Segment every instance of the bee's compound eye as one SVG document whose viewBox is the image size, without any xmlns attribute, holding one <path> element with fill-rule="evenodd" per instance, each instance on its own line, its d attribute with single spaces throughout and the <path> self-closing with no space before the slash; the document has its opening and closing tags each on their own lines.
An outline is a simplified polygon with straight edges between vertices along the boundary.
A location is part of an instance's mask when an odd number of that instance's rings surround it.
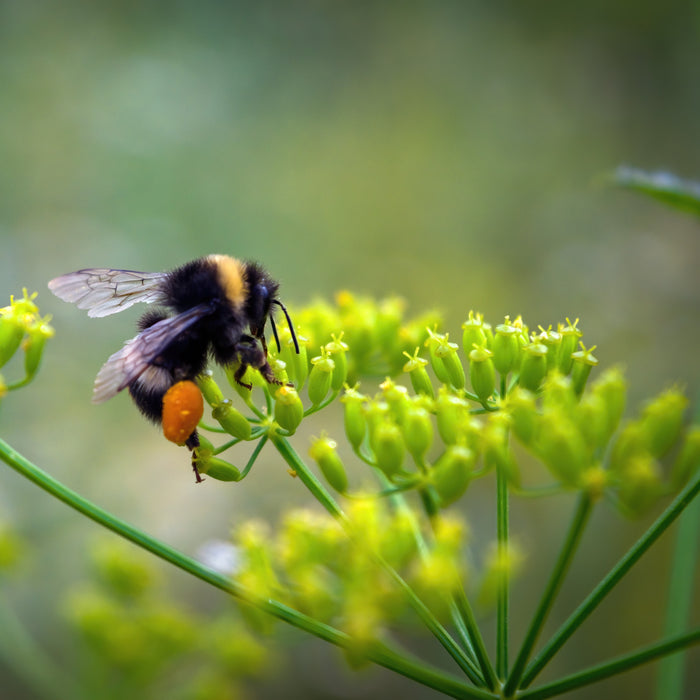
<svg viewBox="0 0 700 700">
<path fill-rule="evenodd" d="M 162 424 L 164 436 L 170 441 L 182 446 L 195 430 L 203 415 L 204 406 L 202 394 L 199 388 L 194 382 L 187 380 L 178 382 L 168 389 L 163 398 L 162 415 Z"/>
</svg>

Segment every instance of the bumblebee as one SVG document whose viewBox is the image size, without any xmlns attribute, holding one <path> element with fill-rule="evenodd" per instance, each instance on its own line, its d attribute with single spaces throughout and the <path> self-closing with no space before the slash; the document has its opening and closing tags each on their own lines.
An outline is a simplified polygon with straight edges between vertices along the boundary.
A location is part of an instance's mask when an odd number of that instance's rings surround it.
<svg viewBox="0 0 700 700">
<path fill-rule="evenodd" d="M 256 368 L 270 384 L 279 384 L 268 362 L 265 328 L 268 319 L 279 350 L 279 340 L 272 312 L 273 305 L 279 307 L 285 316 L 298 354 L 299 346 L 288 311 L 278 298 L 279 286 L 259 264 L 240 260 L 226 255 L 210 255 L 187 263 L 171 271 L 154 273 L 104 268 L 83 269 L 52 279 L 47 286 L 61 300 L 74 303 L 91 317 L 101 317 L 120 312 L 139 302 L 158 305 L 158 309 L 146 312 L 138 322 L 139 333 L 108 359 L 96 377 L 92 401 L 101 404 L 127 387 L 136 405 L 145 416 L 157 423 L 163 420 L 163 396 L 178 382 L 193 381 L 205 368 L 210 357 L 221 366 L 240 361 L 234 377 L 239 384 L 252 388 L 243 382 L 243 376 L 248 367 Z M 192 451 L 200 443 L 195 428 L 184 442 Z"/>
</svg>

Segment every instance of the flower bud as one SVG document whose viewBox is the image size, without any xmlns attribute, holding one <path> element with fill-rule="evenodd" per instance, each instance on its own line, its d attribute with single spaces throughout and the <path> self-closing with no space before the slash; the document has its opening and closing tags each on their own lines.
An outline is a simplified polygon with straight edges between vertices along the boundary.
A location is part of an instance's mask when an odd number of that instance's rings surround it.
<svg viewBox="0 0 700 700">
<path fill-rule="evenodd" d="M 408 451 L 417 462 L 421 461 L 432 444 L 433 438 L 433 429 L 430 415 L 426 409 L 418 406 L 412 406 L 406 410 L 401 427 L 406 447 Z"/>
<path fill-rule="evenodd" d="M 640 454 L 635 456 L 626 464 L 623 472 L 619 475 L 618 496 L 619 502 L 629 516 L 635 517 L 643 514 L 655 503 L 662 493 L 662 484 L 658 465 L 651 455 L 645 454 Z"/>
<path fill-rule="evenodd" d="M 591 450 L 605 448 L 610 438 L 608 431 L 608 416 L 604 401 L 599 394 L 586 392 L 574 410 L 574 420 L 585 441 Z"/>
<path fill-rule="evenodd" d="M 286 329 L 280 335 L 281 350 L 279 356 L 281 360 L 285 362 L 287 372 L 290 381 L 294 383 L 299 392 L 304 384 L 309 373 L 307 347 L 308 339 L 300 335 L 296 335 L 299 347 L 299 353 L 297 353 L 290 330 Z"/>
<path fill-rule="evenodd" d="M 332 374 L 331 383 L 331 388 L 334 392 L 340 390 L 346 381 L 348 372 L 348 363 L 346 353 L 348 349 L 348 345 L 341 340 L 343 333 L 336 339 L 335 335 L 332 335 L 333 340 L 325 346 L 326 351 L 335 364 Z"/>
<path fill-rule="evenodd" d="M 463 389 L 465 385 L 465 372 L 457 352 L 458 344 L 448 342 L 448 337 L 446 334 L 443 340 L 435 347 L 435 356 L 441 360 L 448 379 L 446 383 L 457 389 Z"/>
<path fill-rule="evenodd" d="M 293 434 L 301 423 L 304 415 L 304 410 L 302 402 L 295 388 L 289 385 L 282 385 L 275 393 L 274 417 L 276 422 L 284 429 Z"/>
<path fill-rule="evenodd" d="M 234 437 L 243 440 L 248 440 L 251 435 L 251 424 L 232 404 L 230 400 L 226 399 L 214 407 L 212 411 L 212 416 L 221 426 L 225 431 Z"/>
<path fill-rule="evenodd" d="M 545 330 L 540 326 L 541 332 L 536 337 L 536 342 L 547 347 L 547 371 L 553 370 L 558 366 L 558 362 L 561 346 L 562 339 L 561 334 L 551 328 L 551 326 Z"/>
<path fill-rule="evenodd" d="M 493 394 L 495 390 L 496 384 L 495 370 L 493 358 L 493 352 L 482 346 L 476 346 L 469 354 L 470 363 L 469 368 L 470 381 L 474 392 L 482 402 L 486 402 Z"/>
<path fill-rule="evenodd" d="M 547 371 L 547 357 L 548 349 L 544 344 L 538 343 L 533 343 L 523 348 L 523 357 L 518 382 L 520 386 L 532 392 L 536 392 L 539 388 L 542 381 Z"/>
<path fill-rule="evenodd" d="M 410 401 L 407 388 L 401 384 L 397 384 L 388 376 L 379 386 L 382 391 L 382 399 L 388 405 L 391 416 L 397 424 L 401 423 Z"/>
<path fill-rule="evenodd" d="M 309 381 L 308 392 L 309 398 L 314 406 L 319 405 L 326 397 L 331 387 L 332 377 L 335 366 L 334 362 L 324 350 L 322 355 L 314 358 L 311 361 L 313 366 L 309 375 Z"/>
<path fill-rule="evenodd" d="M 347 438 L 351 445 L 356 449 L 362 444 L 367 428 L 367 422 L 364 410 L 364 405 L 368 397 L 361 394 L 354 388 L 347 388 L 340 401 L 344 404 L 344 425 Z"/>
<path fill-rule="evenodd" d="M 240 470 L 233 465 L 220 458 L 211 456 L 203 460 L 195 460 L 195 464 L 199 472 L 219 481 L 237 482 L 242 479 Z"/>
<path fill-rule="evenodd" d="M 513 391 L 509 393 L 506 402 L 506 406 L 507 412 L 511 419 L 510 423 L 514 434 L 523 445 L 531 445 L 536 435 L 536 431 L 538 423 L 538 415 L 536 405 L 535 396 L 529 391 L 520 387 L 516 387 Z"/>
<path fill-rule="evenodd" d="M 564 416 L 555 412 L 545 412 L 542 416 L 542 424 L 538 434 L 536 449 L 538 455 L 550 470 L 565 486 L 572 487 L 578 486 L 583 472 L 587 465 L 588 453 L 582 436 L 573 423 Z"/>
<path fill-rule="evenodd" d="M 0 367 L 2 367 L 15 353 L 19 347 L 25 332 L 25 327 L 15 316 L 3 315 L 0 318 Z"/>
<path fill-rule="evenodd" d="M 428 337 L 424 344 L 428 348 L 431 367 L 439 381 L 446 384 L 450 384 L 450 379 L 442 357 L 437 353 L 437 349 L 441 343 L 446 341 L 446 336 L 436 333 L 428 327 Z"/>
<path fill-rule="evenodd" d="M 388 420 L 382 420 L 370 433 L 370 445 L 375 456 L 377 466 L 389 479 L 400 470 L 403 463 L 405 448 L 403 438 L 400 430 L 396 424 Z"/>
<path fill-rule="evenodd" d="M 428 361 L 418 356 L 419 348 L 416 348 L 413 357 L 406 352 L 402 353 L 410 360 L 403 365 L 403 371 L 409 373 L 412 386 L 415 392 L 432 398 L 435 396 L 432 384 L 428 375 L 426 368 Z"/>
<path fill-rule="evenodd" d="M 659 458 L 665 455 L 675 443 L 681 434 L 684 413 L 688 403 L 687 399 L 677 388 L 672 388 L 661 394 L 646 405 L 643 411 L 641 420 L 642 428 L 646 437 L 648 448 L 653 457 Z"/>
<path fill-rule="evenodd" d="M 176 383 L 170 387 L 163 397 L 162 404 L 162 425 L 164 436 L 170 441 L 182 446 L 195 430 L 203 414 L 203 400 L 201 392 L 194 382 L 187 380 Z"/>
<path fill-rule="evenodd" d="M 459 445 L 450 445 L 436 463 L 431 472 L 431 481 L 440 498 L 441 506 L 445 507 L 456 501 L 464 494 L 472 476 L 475 459 L 474 453 L 466 447 Z"/>
<path fill-rule="evenodd" d="M 346 493 L 348 486 L 348 481 L 346 472 L 342 461 L 337 452 L 337 442 L 327 437 L 323 436 L 314 440 L 310 448 L 309 453 L 312 458 L 318 465 L 330 486 L 340 493 Z"/>
<path fill-rule="evenodd" d="M 603 372 L 590 387 L 592 396 L 600 398 L 605 408 L 605 430 L 601 445 L 607 443 L 617 429 L 624 412 L 626 400 L 626 384 L 621 370 L 614 367 Z"/>
<path fill-rule="evenodd" d="M 581 331 L 577 328 L 578 318 L 572 324 L 568 318 L 566 326 L 560 324 L 558 331 L 561 337 L 561 342 L 558 361 L 558 369 L 562 374 L 566 375 L 571 371 L 573 362 L 572 355 L 576 349 L 579 339 L 582 335 Z"/>
<path fill-rule="evenodd" d="M 469 420 L 469 408 L 467 403 L 463 398 L 456 396 L 444 387 L 441 387 L 435 404 L 436 420 L 438 432 L 443 442 L 447 445 L 456 444 L 460 438 L 464 423 Z"/>
<path fill-rule="evenodd" d="M 670 481 L 672 488 L 679 489 L 687 483 L 693 475 L 700 467 L 700 426 L 693 426 L 688 430 L 679 453 L 672 467 L 670 477 Z"/>
<path fill-rule="evenodd" d="M 463 349 L 468 358 L 469 353 L 474 346 L 487 346 L 487 340 L 483 322 L 483 316 L 479 313 L 475 314 L 470 310 L 468 319 L 462 325 L 463 332 L 462 343 Z"/>
<path fill-rule="evenodd" d="M 225 400 L 222 392 L 215 380 L 214 380 L 212 371 L 206 368 L 197 378 L 197 383 L 203 395 L 205 401 L 212 407 L 221 403 Z"/>
<path fill-rule="evenodd" d="M 38 319 L 27 328 L 27 336 L 23 344 L 25 373 L 28 378 L 32 378 L 38 369 L 41 359 L 46 340 L 54 336 L 54 330 L 48 323 L 50 316 L 45 319 Z"/>
<path fill-rule="evenodd" d="M 580 343 L 582 350 L 572 353 L 571 357 L 573 363 L 571 377 L 572 375 L 572 385 L 577 396 L 582 394 L 591 371 L 592 367 L 597 365 L 598 361 L 592 353 L 596 346 L 586 349 L 582 342 Z"/>
<path fill-rule="evenodd" d="M 518 366 L 520 351 L 520 329 L 514 325 L 511 325 L 508 316 L 505 322 L 496 327 L 493 342 L 493 363 L 496 370 L 503 376 L 507 374 Z"/>
</svg>

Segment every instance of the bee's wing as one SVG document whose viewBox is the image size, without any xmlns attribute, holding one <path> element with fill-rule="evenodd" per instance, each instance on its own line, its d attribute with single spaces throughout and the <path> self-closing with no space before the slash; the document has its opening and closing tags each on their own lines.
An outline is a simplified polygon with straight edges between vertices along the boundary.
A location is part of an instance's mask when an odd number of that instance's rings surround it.
<svg viewBox="0 0 700 700">
<path fill-rule="evenodd" d="M 114 396 L 139 377 L 153 362 L 162 351 L 182 333 L 197 321 L 213 312 L 213 306 L 209 304 L 200 304 L 178 315 L 164 319 L 148 327 L 133 338 L 126 342 L 124 346 L 110 357 L 100 370 L 95 381 L 92 403 L 101 403 Z"/>
<path fill-rule="evenodd" d="M 57 277 L 48 283 L 49 289 L 62 300 L 74 303 L 81 309 L 87 309 L 89 317 L 102 317 L 121 311 L 138 302 L 151 303 L 155 302 L 162 303 L 166 301 L 161 285 L 168 273 L 152 273 L 102 268 L 93 268 L 81 270 Z"/>
</svg>

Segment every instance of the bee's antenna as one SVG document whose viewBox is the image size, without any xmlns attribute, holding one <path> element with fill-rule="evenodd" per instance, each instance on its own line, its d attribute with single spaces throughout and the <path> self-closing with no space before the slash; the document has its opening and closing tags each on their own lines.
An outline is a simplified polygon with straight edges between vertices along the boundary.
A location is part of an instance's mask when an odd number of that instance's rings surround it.
<svg viewBox="0 0 700 700">
<path fill-rule="evenodd" d="M 287 310 L 283 303 L 276 299 L 271 302 L 277 304 L 282 310 L 286 318 L 291 335 L 295 346 L 296 354 L 299 354 L 300 352 L 298 341 L 295 333 L 293 325 Z M 274 334 L 278 344 L 279 349 L 279 342 L 277 339 L 277 335 L 274 324 L 272 324 Z"/>
<path fill-rule="evenodd" d="M 270 314 L 269 318 L 271 325 L 278 352 L 278 353 L 281 352 L 281 348 L 279 339 L 276 327 L 273 316 L 271 315 Z"/>
</svg>

